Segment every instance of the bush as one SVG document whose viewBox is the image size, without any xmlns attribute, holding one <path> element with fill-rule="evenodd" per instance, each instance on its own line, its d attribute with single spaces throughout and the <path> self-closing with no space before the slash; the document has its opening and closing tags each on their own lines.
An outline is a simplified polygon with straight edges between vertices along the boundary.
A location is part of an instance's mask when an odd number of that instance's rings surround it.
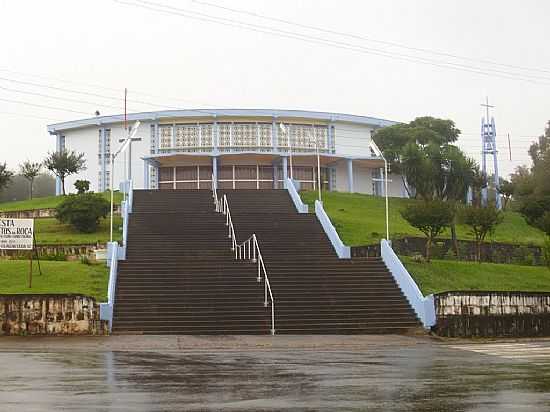
<svg viewBox="0 0 550 412">
<path fill-rule="evenodd" d="M 90 187 L 90 182 L 86 180 L 77 180 L 74 184 L 78 194 L 82 194 L 88 192 Z"/>
<path fill-rule="evenodd" d="M 108 215 L 110 208 L 110 203 L 99 194 L 89 193 L 73 195 L 67 196 L 56 209 L 56 217 L 60 222 L 70 224 L 77 230 L 84 233 L 92 233 L 96 231 L 99 224 L 100 218 L 104 218 Z"/>
<path fill-rule="evenodd" d="M 481 207 L 481 208 L 469 206 L 462 209 L 461 214 L 461 219 L 463 223 L 471 228 L 471 232 L 474 237 L 476 244 L 476 258 L 479 263 L 481 263 L 481 246 L 487 235 L 488 234 L 493 232 L 497 225 L 501 223 L 503 219 L 502 213 L 493 206 Z"/>
</svg>

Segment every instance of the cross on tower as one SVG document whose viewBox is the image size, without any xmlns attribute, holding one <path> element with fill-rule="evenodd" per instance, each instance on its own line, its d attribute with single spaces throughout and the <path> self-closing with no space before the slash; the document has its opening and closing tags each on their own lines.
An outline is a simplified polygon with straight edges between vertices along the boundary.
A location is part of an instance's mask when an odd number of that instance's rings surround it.
<svg viewBox="0 0 550 412">
<path fill-rule="evenodd" d="M 482 170 L 483 176 L 487 177 L 487 154 L 493 157 L 494 178 L 495 196 L 495 204 L 498 209 L 501 209 L 501 202 L 500 195 L 498 191 L 499 187 L 498 158 L 498 153 L 496 145 L 496 131 L 494 117 L 489 118 L 489 109 L 496 107 L 489 104 L 489 100 L 486 96 L 486 102 L 480 105 L 486 109 L 486 117 L 482 119 L 481 129 L 482 149 Z M 488 200 L 488 188 L 484 187 L 482 190 L 482 203 L 487 206 Z"/>
</svg>

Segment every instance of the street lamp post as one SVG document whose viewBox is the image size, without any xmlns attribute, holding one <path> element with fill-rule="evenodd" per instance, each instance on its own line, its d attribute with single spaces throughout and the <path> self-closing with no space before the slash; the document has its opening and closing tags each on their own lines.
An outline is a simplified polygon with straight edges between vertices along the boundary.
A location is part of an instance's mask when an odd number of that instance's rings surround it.
<svg viewBox="0 0 550 412">
<path fill-rule="evenodd" d="M 110 181 L 110 199 L 110 242 L 113 242 L 113 226 L 114 204 L 114 166 L 115 158 L 124 150 L 130 145 L 132 140 L 137 132 L 140 123 L 141 122 L 137 121 L 134 126 L 130 135 L 124 140 L 122 144 L 116 152 L 111 155 Z"/>
<path fill-rule="evenodd" d="M 390 241 L 389 236 L 389 210 L 388 187 L 388 166 L 386 158 L 383 155 L 381 151 L 373 140 L 371 140 L 370 145 L 372 149 L 377 156 L 382 158 L 384 162 L 384 181 L 385 203 L 385 209 L 386 231 L 386 240 Z"/>
</svg>

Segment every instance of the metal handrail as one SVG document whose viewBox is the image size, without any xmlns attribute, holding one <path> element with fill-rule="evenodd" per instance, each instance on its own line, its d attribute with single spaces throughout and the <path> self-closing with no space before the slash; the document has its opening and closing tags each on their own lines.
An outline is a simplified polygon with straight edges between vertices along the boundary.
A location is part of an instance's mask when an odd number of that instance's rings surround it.
<svg viewBox="0 0 550 412">
<path fill-rule="evenodd" d="M 221 211 L 226 217 L 226 225 L 228 228 L 228 236 L 231 240 L 231 249 L 235 254 L 235 259 L 238 259 L 237 253 L 237 242 L 234 227 L 232 220 L 228 202 L 226 194 L 224 194 L 222 199 L 221 206 L 222 206 Z"/>
<path fill-rule="evenodd" d="M 262 255 L 259 246 L 256 234 L 252 234 L 247 240 L 236 246 L 236 259 L 248 259 L 253 261 L 251 262 L 257 262 L 257 266 L 258 272 L 257 281 L 261 283 L 262 273 L 264 278 L 264 305 L 266 308 L 269 304 L 268 299 L 268 293 L 271 301 L 271 334 L 274 335 L 275 333 L 274 304 L 274 300 L 269 280 Z"/>
<path fill-rule="evenodd" d="M 213 194 L 213 198 L 216 212 L 221 212 L 221 206 L 220 201 L 218 197 L 217 190 L 217 183 L 215 179 L 213 174 L 212 173 L 211 184 Z"/>
<path fill-rule="evenodd" d="M 223 213 L 226 217 L 226 226 L 228 226 L 228 236 L 231 240 L 231 250 L 234 252 L 236 260 L 248 259 L 258 264 L 257 281 L 261 282 L 263 273 L 264 281 L 264 307 L 269 306 L 268 295 L 271 302 L 271 334 L 275 335 L 274 300 L 273 295 L 262 255 L 259 246 L 256 234 L 252 234 L 249 238 L 240 244 L 237 244 L 235 232 L 228 203 L 227 196 L 224 194 L 221 200 L 217 196 L 215 183 L 212 184 L 214 202 L 216 207 L 216 212 Z"/>
</svg>

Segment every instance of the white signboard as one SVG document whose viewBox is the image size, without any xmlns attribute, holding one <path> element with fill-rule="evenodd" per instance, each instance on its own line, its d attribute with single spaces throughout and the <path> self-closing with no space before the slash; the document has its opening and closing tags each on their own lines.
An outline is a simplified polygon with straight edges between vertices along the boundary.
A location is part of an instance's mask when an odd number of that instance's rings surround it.
<svg viewBox="0 0 550 412">
<path fill-rule="evenodd" d="M 33 241 L 34 219 L 22 219 L 0 218 L 0 249 L 8 249 L 31 250 L 33 249 Z"/>
</svg>

